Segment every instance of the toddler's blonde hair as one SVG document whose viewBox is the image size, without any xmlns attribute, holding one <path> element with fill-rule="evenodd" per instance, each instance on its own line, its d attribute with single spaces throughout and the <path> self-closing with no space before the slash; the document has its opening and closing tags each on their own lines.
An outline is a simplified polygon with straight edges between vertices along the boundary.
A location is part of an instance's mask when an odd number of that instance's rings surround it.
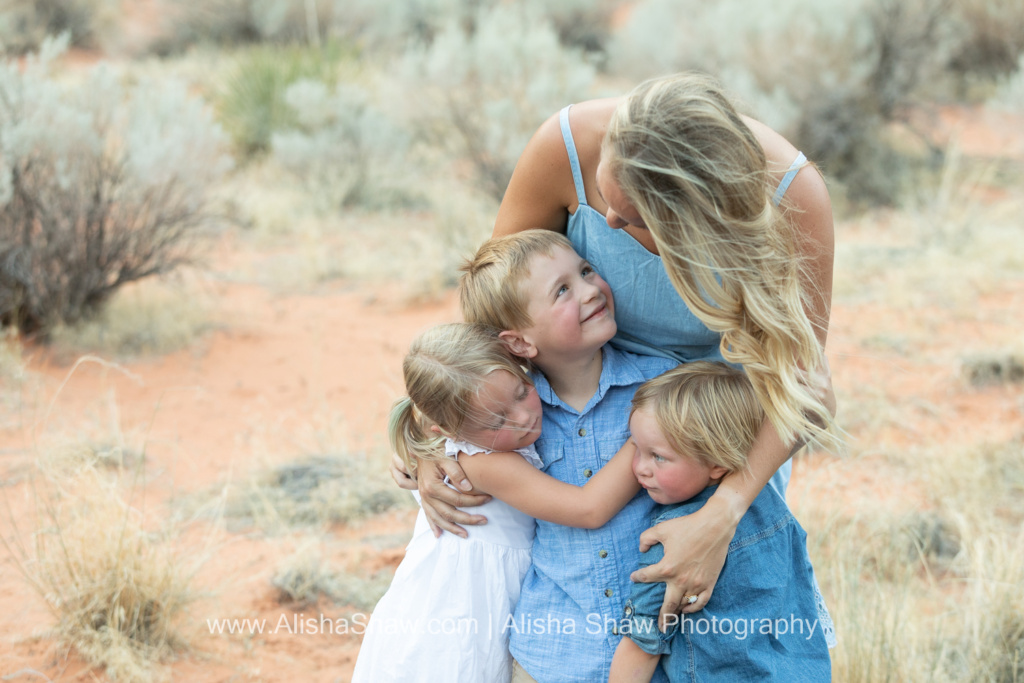
<svg viewBox="0 0 1024 683">
<path fill-rule="evenodd" d="M 418 460 L 443 458 L 445 435 L 456 436 L 462 427 L 467 413 L 485 378 L 494 371 L 503 370 L 532 385 L 529 376 L 498 335 L 500 330 L 485 325 L 466 323 L 450 323 L 433 327 L 420 334 L 412 343 L 403 363 L 403 374 L 408 395 L 395 403 L 390 412 L 388 432 L 392 448 L 399 455 L 410 474 L 415 474 Z M 444 433 L 438 434 L 430 429 L 435 425 Z"/>
<path fill-rule="evenodd" d="M 632 403 L 631 414 L 640 409 L 651 409 L 657 423 L 669 445 L 678 453 L 691 455 L 707 466 L 721 466 L 732 472 L 745 467 L 748 453 L 764 419 L 764 413 L 753 387 L 743 371 L 722 363 L 701 361 L 682 365 L 646 382 L 636 391 Z"/>
<path fill-rule="evenodd" d="M 529 275 L 530 260 L 537 254 L 552 256 L 555 249 L 560 247 L 575 252 L 571 243 L 565 235 L 550 230 L 533 229 L 489 240 L 480 247 L 473 258 L 466 261 L 460 269 L 459 289 L 460 303 L 464 319 L 469 322 L 486 324 L 502 330 L 520 330 L 533 324 L 527 312 L 529 301 L 521 285 Z"/>
</svg>

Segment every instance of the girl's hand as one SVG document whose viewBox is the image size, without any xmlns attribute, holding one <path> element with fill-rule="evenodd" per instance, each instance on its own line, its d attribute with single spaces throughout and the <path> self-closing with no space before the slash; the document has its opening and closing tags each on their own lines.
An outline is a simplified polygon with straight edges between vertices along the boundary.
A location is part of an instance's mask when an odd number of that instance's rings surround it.
<svg viewBox="0 0 1024 683">
<path fill-rule="evenodd" d="M 640 550 L 645 551 L 656 543 L 661 543 L 664 549 L 664 557 L 660 562 L 633 572 L 630 578 L 635 582 L 666 582 L 665 598 L 659 615 L 659 627 L 664 631 L 667 627 L 669 615 L 695 612 L 703 609 L 710 599 L 726 558 L 727 552 L 739 519 L 713 495 L 700 510 L 688 516 L 665 521 L 643 532 L 640 538 Z M 689 603 L 689 596 L 697 596 L 696 601 Z"/>
<path fill-rule="evenodd" d="M 407 490 L 418 490 L 417 481 L 405 468 L 405 464 L 397 453 L 393 453 L 390 470 L 391 475 L 396 484 L 401 488 Z"/>
<path fill-rule="evenodd" d="M 421 498 L 421 505 L 435 537 L 439 537 L 443 530 L 465 538 L 469 535 L 460 524 L 471 525 L 487 524 L 486 518 L 481 515 L 472 515 L 455 508 L 479 506 L 491 500 L 491 496 L 463 493 L 453 490 L 444 482 L 445 476 L 463 491 L 472 491 L 472 486 L 458 462 L 452 459 L 446 458 L 438 461 L 421 463 L 418 481 L 418 488 Z"/>
</svg>

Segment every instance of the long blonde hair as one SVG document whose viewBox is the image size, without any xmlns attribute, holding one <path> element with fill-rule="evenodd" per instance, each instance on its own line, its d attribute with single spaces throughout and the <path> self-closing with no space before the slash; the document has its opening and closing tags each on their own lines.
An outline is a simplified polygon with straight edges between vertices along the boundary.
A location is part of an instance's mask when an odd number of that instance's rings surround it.
<svg viewBox="0 0 1024 683">
<path fill-rule="evenodd" d="M 644 383 L 635 393 L 632 402 L 631 414 L 639 409 L 650 408 L 667 442 L 676 452 L 689 454 L 708 466 L 721 465 L 731 472 L 745 467 L 748 454 L 765 416 L 752 385 L 743 371 L 722 363 L 702 361 L 682 365 Z"/>
<path fill-rule="evenodd" d="M 532 385 L 530 378 L 499 336 L 500 330 L 485 325 L 466 323 L 449 323 L 435 326 L 420 334 L 412 343 L 403 363 L 403 374 L 408 395 L 395 403 L 390 412 L 388 433 L 392 448 L 399 455 L 410 474 L 415 474 L 419 460 L 443 457 L 445 435 L 455 436 L 463 425 L 466 415 L 485 377 L 496 370 L 504 370 Z M 441 434 L 430 430 L 435 425 L 440 429 Z"/>
<path fill-rule="evenodd" d="M 822 366 L 823 352 L 803 303 L 819 293 L 803 291 L 801 284 L 802 263 L 794 229 L 771 200 L 772 184 L 764 151 L 754 135 L 713 79 L 697 74 L 682 74 L 643 82 L 615 109 L 602 148 L 602 160 L 653 236 L 671 283 L 689 308 L 707 327 L 721 334 L 721 353 L 726 360 L 743 365 L 765 413 L 779 434 L 787 443 L 799 438 L 834 447 L 837 439 L 826 429 L 833 419 L 824 404 L 800 379 L 802 367 L 812 372 Z"/>
</svg>

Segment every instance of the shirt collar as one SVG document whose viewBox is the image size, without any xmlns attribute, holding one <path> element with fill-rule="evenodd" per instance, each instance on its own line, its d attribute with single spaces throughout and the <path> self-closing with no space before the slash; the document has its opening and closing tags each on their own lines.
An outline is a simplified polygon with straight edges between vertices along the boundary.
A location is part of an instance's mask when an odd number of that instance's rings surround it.
<svg viewBox="0 0 1024 683">
<path fill-rule="evenodd" d="M 646 381 L 647 377 L 635 361 L 635 357 L 631 354 L 617 350 L 609 344 L 605 344 L 602 348 L 602 370 L 597 391 L 587 404 L 583 412 L 587 412 L 595 405 L 602 400 L 607 391 L 612 387 L 636 385 Z M 547 405 L 560 407 L 575 413 L 575 409 L 561 401 L 551 387 L 543 372 L 535 368 L 531 374 L 539 397 Z"/>
</svg>

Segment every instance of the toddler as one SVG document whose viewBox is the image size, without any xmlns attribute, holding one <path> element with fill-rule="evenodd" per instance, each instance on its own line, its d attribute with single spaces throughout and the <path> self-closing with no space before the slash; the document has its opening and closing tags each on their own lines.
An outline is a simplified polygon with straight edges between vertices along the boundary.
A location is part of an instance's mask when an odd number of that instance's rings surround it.
<svg viewBox="0 0 1024 683">
<path fill-rule="evenodd" d="M 610 682 L 650 681 L 660 662 L 671 683 L 696 680 L 750 681 L 830 681 L 831 673 L 827 640 L 833 627 L 820 599 L 806 549 L 806 535 L 778 493 L 770 485 L 762 490 L 738 525 L 723 570 L 705 609 L 685 616 L 669 615 L 664 633 L 657 626 L 665 589 L 664 583 L 635 583 L 624 609 L 619 631 L 623 636 L 613 658 Z M 643 384 L 634 395 L 630 423 L 634 475 L 656 504 L 653 523 L 693 513 L 705 504 L 724 475 L 742 467 L 765 415 L 744 372 L 721 363 L 697 362 L 683 365 Z M 662 545 L 656 544 L 642 555 L 641 566 L 650 566 L 663 558 Z M 684 602 L 695 603 L 698 596 L 691 596 Z"/>
</svg>

